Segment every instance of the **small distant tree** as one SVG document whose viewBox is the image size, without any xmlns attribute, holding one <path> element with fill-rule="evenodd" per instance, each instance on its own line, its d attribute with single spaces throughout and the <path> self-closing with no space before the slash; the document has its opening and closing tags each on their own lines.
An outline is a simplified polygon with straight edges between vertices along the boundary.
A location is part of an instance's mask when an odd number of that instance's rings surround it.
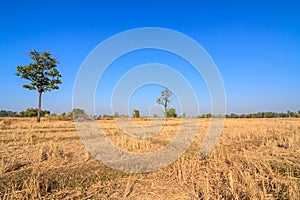
<svg viewBox="0 0 300 200">
<path fill-rule="evenodd" d="M 103 114 L 102 118 L 105 119 L 110 119 L 114 117 L 112 116 L 107 114 Z"/>
<path fill-rule="evenodd" d="M 176 118 L 178 116 L 175 109 L 174 108 L 170 108 L 167 112 L 167 117 L 170 118 Z"/>
<path fill-rule="evenodd" d="M 279 113 L 279 117 L 282 118 L 286 118 L 290 116 L 286 113 Z"/>
<path fill-rule="evenodd" d="M 153 114 L 153 118 L 158 118 L 159 116 L 157 114 Z"/>
<path fill-rule="evenodd" d="M 24 111 L 21 111 L 20 113 L 20 117 L 36 117 L 38 114 L 38 109 L 36 108 L 28 108 Z M 41 116 L 44 117 L 46 115 L 50 115 L 50 111 L 46 110 L 42 110 L 41 112 Z"/>
<path fill-rule="evenodd" d="M 121 115 L 117 112 L 115 112 L 113 116 L 115 118 L 119 118 L 120 116 Z"/>
<path fill-rule="evenodd" d="M 232 113 L 230 114 L 230 118 L 240 118 L 240 116 L 238 114 Z"/>
<path fill-rule="evenodd" d="M 205 113 L 201 115 L 201 118 L 207 118 L 207 113 L 206 115 Z"/>
<path fill-rule="evenodd" d="M 133 111 L 133 118 L 139 118 L 140 116 L 140 111 L 136 109 L 134 110 Z"/>
<path fill-rule="evenodd" d="M 14 117 L 18 116 L 17 113 L 18 112 L 9 111 L 5 110 L 1 110 L 0 113 L 0 117 Z"/>
<path fill-rule="evenodd" d="M 36 117 L 37 115 L 37 109 L 33 108 L 28 108 L 24 111 L 21 111 L 20 114 L 21 117 Z"/>
<path fill-rule="evenodd" d="M 68 114 L 70 118 L 84 118 L 88 117 L 87 113 L 82 109 L 76 108 L 75 108 Z"/>
<path fill-rule="evenodd" d="M 41 53 L 35 50 L 29 52 L 30 58 L 35 61 L 25 66 L 17 66 L 17 71 L 16 75 L 21 77 L 22 79 L 26 79 L 30 81 L 30 84 L 24 84 L 23 87 L 32 90 L 36 90 L 39 95 L 38 99 L 38 103 L 37 122 L 40 122 L 41 112 L 41 103 L 42 93 L 52 90 L 59 89 L 58 84 L 62 83 L 60 79 L 61 75 L 57 69 L 57 62 L 56 58 L 51 57 L 51 55 L 48 51 Z"/>
<path fill-rule="evenodd" d="M 246 114 L 242 114 L 241 113 L 240 118 L 246 118 L 247 117 Z"/>
<path fill-rule="evenodd" d="M 162 91 L 161 92 L 161 96 L 157 99 L 157 103 L 163 106 L 164 108 L 164 113 L 165 117 L 167 117 L 168 105 L 169 105 L 171 101 L 172 91 L 167 88 L 166 88 Z"/>
<path fill-rule="evenodd" d="M 181 116 L 181 118 L 186 118 L 186 113 L 183 113 Z"/>
</svg>

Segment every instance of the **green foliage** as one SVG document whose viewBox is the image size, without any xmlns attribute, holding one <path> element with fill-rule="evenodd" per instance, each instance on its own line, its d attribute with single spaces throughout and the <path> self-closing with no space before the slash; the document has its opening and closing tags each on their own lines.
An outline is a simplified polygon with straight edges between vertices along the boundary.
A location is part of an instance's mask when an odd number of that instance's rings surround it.
<svg viewBox="0 0 300 200">
<path fill-rule="evenodd" d="M 170 108 L 167 112 L 167 118 L 176 118 L 178 116 L 175 109 L 174 108 Z"/>
<path fill-rule="evenodd" d="M 83 109 L 75 108 L 74 107 L 73 111 L 72 111 L 74 115 L 86 115 L 86 113 Z"/>
<path fill-rule="evenodd" d="M 37 109 L 33 108 L 28 108 L 24 111 L 20 112 L 20 116 L 23 117 L 36 117 L 37 115 Z"/>
<path fill-rule="evenodd" d="M 115 112 L 113 116 L 113 118 L 119 118 L 120 116 L 118 112 Z"/>
<path fill-rule="evenodd" d="M 296 112 L 287 111 L 286 113 L 268 112 L 249 113 L 247 114 L 234 114 L 236 113 L 226 114 L 225 117 L 228 118 L 289 118 L 287 117 L 296 118 L 300 118 L 300 113 Z M 198 116 L 198 118 L 215 118 L 222 117 L 224 116 L 218 115 L 213 115 L 210 113 L 206 114 L 203 114 Z"/>
<path fill-rule="evenodd" d="M 50 114 L 50 111 L 46 110 L 42 110 L 41 112 L 41 116 L 44 117 L 46 116 L 50 116 L 51 112 Z"/>
<path fill-rule="evenodd" d="M 197 117 L 200 118 L 211 118 L 212 116 L 212 114 L 210 113 L 206 113 L 208 114 L 203 114 Z"/>
<path fill-rule="evenodd" d="M 14 117 L 18 116 L 17 112 L 2 110 L 0 112 L 0 117 Z"/>
<path fill-rule="evenodd" d="M 230 118 L 239 118 L 241 117 L 237 114 L 232 113 L 231 115 L 230 113 Z"/>
<path fill-rule="evenodd" d="M 30 81 L 30 84 L 24 84 L 23 87 L 30 90 L 34 90 L 38 91 L 39 95 L 38 106 L 37 118 L 37 122 L 40 122 L 41 108 L 41 101 L 42 93 L 45 92 L 56 89 L 59 89 L 58 85 L 62 83 L 60 79 L 62 75 L 58 72 L 57 67 L 58 61 L 57 63 L 56 58 L 51 57 L 51 55 L 48 51 L 41 53 L 35 50 L 29 52 L 30 58 L 36 62 L 34 62 L 24 66 L 17 66 L 17 71 L 16 75 L 21 77 L 22 79 L 26 79 Z"/>
<path fill-rule="evenodd" d="M 84 117 L 84 118 L 88 116 L 84 110 L 83 109 L 75 108 L 67 115 L 71 118 L 77 118 Z"/>
<path fill-rule="evenodd" d="M 35 50 L 29 52 L 29 55 L 31 59 L 35 61 L 35 62 L 28 64 L 30 65 L 22 66 L 17 66 L 17 71 L 16 75 L 21 77 L 22 79 L 26 79 L 30 81 L 30 84 L 24 84 L 23 87 L 26 88 L 30 90 L 36 90 L 41 93 L 55 89 L 59 89 L 58 84 L 62 83 L 60 79 L 61 75 L 58 71 L 57 69 L 57 65 L 58 63 L 55 58 L 51 57 L 51 55 L 48 51 L 41 53 Z"/>
<path fill-rule="evenodd" d="M 293 117 L 295 117 L 295 113 L 290 111 L 288 111 L 288 113 L 289 117 L 295 118 Z"/>
<path fill-rule="evenodd" d="M 132 117 L 135 118 L 139 118 L 140 116 L 140 111 L 136 109 L 134 111 L 133 109 L 133 113 Z"/>
<path fill-rule="evenodd" d="M 156 102 L 161 105 L 164 106 L 165 116 L 166 117 L 167 117 L 168 105 L 170 104 L 171 100 L 170 98 L 172 95 L 173 94 L 172 91 L 167 88 L 165 88 L 162 92 L 161 90 L 161 95 L 157 100 Z"/>
<path fill-rule="evenodd" d="M 106 114 L 105 113 L 102 117 L 102 118 L 107 119 L 113 118 L 113 116 Z"/>
<path fill-rule="evenodd" d="M 260 112 L 256 113 L 242 114 L 240 115 L 233 113 L 229 115 L 228 114 L 224 117 L 229 118 L 286 118 L 290 117 L 292 118 L 296 118 L 300 117 L 300 114 L 299 114 L 296 112 L 287 111 L 286 113 L 268 112 Z"/>
<path fill-rule="evenodd" d="M 153 118 L 158 118 L 160 117 L 156 114 L 153 114 Z"/>
<path fill-rule="evenodd" d="M 38 113 L 38 109 L 36 108 L 28 108 L 24 111 L 21 111 L 19 114 L 20 117 L 36 117 Z M 46 115 L 50 115 L 50 111 L 46 110 L 42 110 L 41 113 L 41 117 L 44 117 Z"/>
</svg>

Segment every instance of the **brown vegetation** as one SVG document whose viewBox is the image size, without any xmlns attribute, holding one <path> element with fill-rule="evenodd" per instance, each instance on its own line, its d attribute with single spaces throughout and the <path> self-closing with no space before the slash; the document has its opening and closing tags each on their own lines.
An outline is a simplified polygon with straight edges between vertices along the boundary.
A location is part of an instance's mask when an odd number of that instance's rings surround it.
<svg viewBox="0 0 300 200">
<path fill-rule="evenodd" d="M 152 173 L 140 174 L 128 174 L 108 168 L 93 158 L 85 149 L 77 133 L 73 122 L 48 119 L 42 119 L 42 123 L 35 123 L 34 119 L 12 118 L 0 118 L 0 199 L 145 199 L 300 199 L 300 119 L 226 119 L 222 135 L 215 148 L 206 159 L 200 161 L 198 154 L 204 135 L 209 127 L 210 119 L 200 119 L 199 129 L 193 143 L 189 149 L 180 159 L 169 166 Z M 119 129 L 113 120 L 100 120 L 99 122 L 108 137 L 117 145 L 130 151 L 145 152 L 156 150 L 168 143 L 175 135 L 181 119 L 168 119 L 167 124 L 154 138 L 141 139 L 133 138 L 123 133 Z M 137 125 L 147 125 L 150 121 L 143 119 L 134 119 Z"/>
</svg>

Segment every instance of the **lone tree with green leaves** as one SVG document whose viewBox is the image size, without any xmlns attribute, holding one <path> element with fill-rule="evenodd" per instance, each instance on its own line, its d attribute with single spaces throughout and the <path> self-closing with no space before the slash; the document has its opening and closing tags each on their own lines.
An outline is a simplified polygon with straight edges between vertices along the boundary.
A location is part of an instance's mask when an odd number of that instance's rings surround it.
<svg viewBox="0 0 300 200">
<path fill-rule="evenodd" d="M 166 118 L 167 116 L 168 109 L 168 105 L 169 105 L 171 101 L 172 91 L 167 88 L 165 88 L 165 89 L 161 91 L 161 95 L 160 98 L 157 99 L 157 103 L 163 106 L 164 106 L 164 114 Z"/>
<path fill-rule="evenodd" d="M 23 87 L 31 90 L 35 90 L 39 93 L 38 100 L 38 105 L 37 122 L 40 122 L 41 110 L 41 105 L 42 93 L 52 90 L 59 89 L 58 84 L 62 83 L 60 79 L 62 77 L 58 70 L 57 71 L 57 66 L 58 62 L 57 62 L 56 58 L 52 57 L 49 51 L 41 53 L 35 50 L 29 52 L 30 58 L 35 61 L 25 66 L 17 66 L 17 71 L 16 75 L 21 77 L 22 79 L 26 79 L 30 81 L 30 84 L 24 84 Z"/>
<path fill-rule="evenodd" d="M 134 110 L 133 111 L 132 117 L 135 118 L 139 118 L 140 116 L 140 111 L 136 109 Z"/>
<path fill-rule="evenodd" d="M 168 108 L 167 114 L 167 118 L 177 118 L 178 116 L 176 112 L 175 108 L 170 108 L 169 110 Z"/>
</svg>

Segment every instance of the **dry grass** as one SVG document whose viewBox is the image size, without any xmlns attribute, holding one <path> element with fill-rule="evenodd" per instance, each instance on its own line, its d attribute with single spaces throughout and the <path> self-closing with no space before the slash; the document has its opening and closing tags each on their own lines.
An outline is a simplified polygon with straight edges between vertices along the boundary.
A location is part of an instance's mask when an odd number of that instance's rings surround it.
<svg viewBox="0 0 300 200">
<path fill-rule="evenodd" d="M 213 152 L 204 160 L 200 160 L 197 154 L 205 133 L 209 127 L 210 119 L 201 119 L 199 127 L 195 140 L 190 148 L 180 159 L 169 166 L 152 173 L 142 174 L 128 174 L 111 169 L 96 161 L 86 150 L 78 136 L 73 122 L 45 119 L 40 123 L 35 123 L 35 119 L 0 118 L 0 199 L 7 199 L 300 199 L 300 119 L 225 119 L 223 134 Z M 170 141 L 175 135 L 180 123 L 179 119 L 168 120 L 164 128 L 154 138 L 140 139 L 130 137 L 119 130 L 114 120 L 101 120 L 100 125 L 105 131 L 107 136 L 117 145 L 127 150 L 139 152 L 149 152 L 159 149 Z M 133 122 L 141 126 L 148 125 L 149 121 L 143 119 Z"/>
</svg>

